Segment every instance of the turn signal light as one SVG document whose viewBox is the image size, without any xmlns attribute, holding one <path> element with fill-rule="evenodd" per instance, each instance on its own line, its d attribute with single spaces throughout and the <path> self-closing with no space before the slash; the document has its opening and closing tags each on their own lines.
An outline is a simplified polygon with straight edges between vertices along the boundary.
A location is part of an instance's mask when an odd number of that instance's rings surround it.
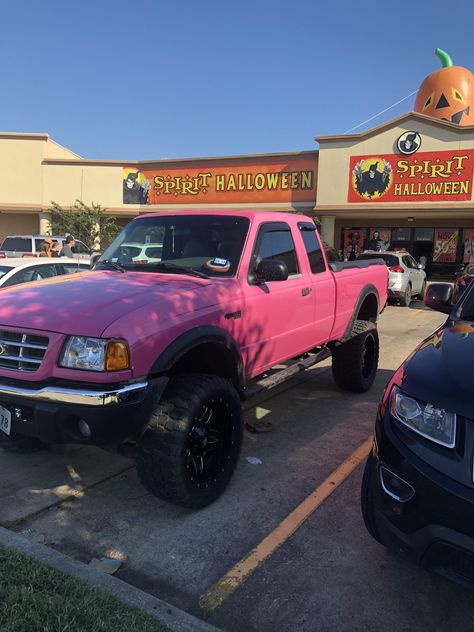
<svg viewBox="0 0 474 632">
<path fill-rule="evenodd" d="M 404 269 L 400 266 L 391 266 L 393 267 L 389 267 L 389 270 L 393 272 L 404 273 Z"/>
<path fill-rule="evenodd" d="M 107 344 L 107 348 L 105 362 L 105 371 L 116 371 L 130 368 L 130 363 L 128 347 L 125 341 L 116 341 L 112 340 Z"/>
</svg>

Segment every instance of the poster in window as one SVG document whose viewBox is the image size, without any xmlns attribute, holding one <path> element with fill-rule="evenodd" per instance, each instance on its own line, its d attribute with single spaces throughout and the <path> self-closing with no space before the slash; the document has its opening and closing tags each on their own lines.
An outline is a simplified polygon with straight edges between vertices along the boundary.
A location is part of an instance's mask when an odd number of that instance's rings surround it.
<svg viewBox="0 0 474 632">
<path fill-rule="evenodd" d="M 371 228 L 367 248 L 369 250 L 384 251 L 389 249 L 390 245 L 391 235 L 391 229 L 385 229 Z"/>
<path fill-rule="evenodd" d="M 458 231 L 453 229 L 435 229 L 435 236 L 433 252 L 433 263 L 455 263 L 456 259 L 457 246 L 458 242 Z"/>
<path fill-rule="evenodd" d="M 365 230 L 359 229 L 345 229 L 343 232 L 343 251 L 344 259 L 349 260 L 353 260 L 364 250 Z"/>
<path fill-rule="evenodd" d="M 463 260 L 464 263 L 474 263 L 474 232 L 473 228 L 468 230 L 464 230 L 464 239 Z"/>
</svg>

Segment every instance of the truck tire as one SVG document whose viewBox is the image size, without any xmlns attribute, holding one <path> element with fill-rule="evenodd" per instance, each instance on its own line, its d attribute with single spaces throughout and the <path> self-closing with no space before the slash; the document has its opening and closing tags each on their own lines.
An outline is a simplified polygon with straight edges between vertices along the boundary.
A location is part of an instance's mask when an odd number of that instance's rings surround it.
<svg viewBox="0 0 474 632">
<path fill-rule="evenodd" d="M 33 452 L 48 448 L 49 445 L 36 438 L 18 434 L 6 435 L 2 432 L 0 432 L 0 447 L 6 451 L 11 452 Z"/>
<path fill-rule="evenodd" d="M 372 496 L 372 469 L 369 456 L 369 458 L 366 463 L 364 470 L 361 489 L 361 511 L 365 526 L 369 534 L 378 542 L 383 545 L 384 544 L 378 532 L 376 525 L 374 511 L 374 504 Z"/>
<path fill-rule="evenodd" d="M 155 496 L 181 506 L 196 509 L 206 506 L 218 498 L 229 483 L 239 458 L 243 435 L 242 409 L 238 394 L 230 382 L 222 377 L 204 374 L 190 374 L 172 378 L 161 401 L 153 412 L 147 429 L 139 442 L 136 460 L 139 478 L 146 489 Z"/>
<path fill-rule="evenodd" d="M 375 324 L 369 321 L 357 320 L 353 324 L 352 336 L 349 340 L 339 346 L 334 347 L 332 354 L 332 371 L 335 382 L 341 389 L 353 392 L 360 393 L 367 391 L 372 385 L 377 371 L 379 352 L 379 341 L 378 334 Z"/>
</svg>

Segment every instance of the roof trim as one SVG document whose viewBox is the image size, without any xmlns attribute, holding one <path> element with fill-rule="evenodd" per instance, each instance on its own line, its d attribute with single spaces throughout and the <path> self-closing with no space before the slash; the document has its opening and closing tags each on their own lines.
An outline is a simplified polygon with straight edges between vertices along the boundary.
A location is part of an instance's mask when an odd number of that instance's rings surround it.
<svg viewBox="0 0 474 632">
<path fill-rule="evenodd" d="M 7 132 L 0 132 L 0 139 L 13 139 L 36 140 L 46 140 L 50 138 L 48 134 L 44 133 L 29 133 Z"/>
<path fill-rule="evenodd" d="M 410 112 L 386 122 L 378 126 L 357 134 L 347 134 L 328 136 L 317 136 L 313 139 L 318 142 L 330 142 L 357 141 L 375 135 L 381 131 L 387 129 L 410 119 L 414 119 L 420 122 L 430 124 L 434 126 L 439 127 L 460 133 L 474 133 L 474 126 L 461 126 L 450 122 L 435 118 L 416 112 Z"/>
<path fill-rule="evenodd" d="M 279 158 L 300 157 L 317 157 L 319 151 L 317 149 L 298 152 L 283 152 L 260 154 L 234 155 L 185 158 L 164 159 L 140 161 L 124 160 L 103 160 L 73 159 L 45 158 L 42 164 L 73 164 L 105 166 L 145 166 L 149 167 L 154 165 L 183 164 L 205 163 L 210 162 L 242 160 L 259 160 Z"/>
</svg>

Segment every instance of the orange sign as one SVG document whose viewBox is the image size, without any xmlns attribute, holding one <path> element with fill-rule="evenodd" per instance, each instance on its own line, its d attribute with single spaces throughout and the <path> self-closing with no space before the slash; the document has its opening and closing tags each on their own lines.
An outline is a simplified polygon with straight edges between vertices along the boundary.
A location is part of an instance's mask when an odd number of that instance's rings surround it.
<svg viewBox="0 0 474 632">
<path fill-rule="evenodd" d="M 163 166 L 143 167 L 123 167 L 123 203 L 128 204 L 170 204 L 269 203 L 309 202 L 315 204 L 316 197 L 317 153 L 310 156 L 271 157 L 252 160 L 224 159 L 220 161 L 213 160 L 208 162 L 202 161 L 191 163 L 169 163 Z"/>
<path fill-rule="evenodd" d="M 367 156 L 352 156 L 350 160 L 349 189 L 348 202 L 403 202 L 442 201 L 470 201 L 472 194 L 472 180 L 474 161 L 474 152 L 470 150 L 460 150 L 462 151 L 418 152 L 409 156 L 404 156 L 391 154 Z"/>
</svg>

